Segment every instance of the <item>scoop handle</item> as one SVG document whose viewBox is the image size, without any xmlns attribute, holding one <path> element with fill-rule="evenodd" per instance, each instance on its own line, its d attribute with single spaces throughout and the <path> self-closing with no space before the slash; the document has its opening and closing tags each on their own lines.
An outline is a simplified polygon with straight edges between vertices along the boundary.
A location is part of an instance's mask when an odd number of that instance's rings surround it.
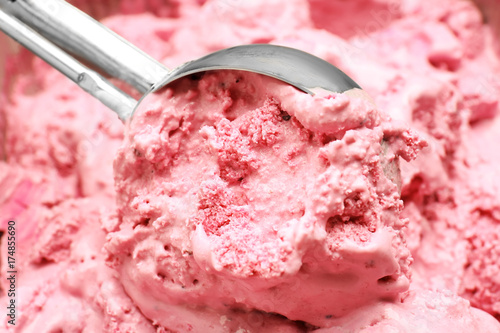
<svg viewBox="0 0 500 333">
<path fill-rule="evenodd" d="M 125 81 L 142 93 L 147 92 L 153 84 L 164 78 L 170 72 L 167 68 L 139 49 L 103 25 L 65 1 L 59 0 L 0 0 L 0 6 L 3 10 L 30 27 L 63 49 L 96 66 L 111 76 Z"/>
<path fill-rule="evenodd" d="M 59 48 L 17 19 L 4 12 L 0 9 L 0 30 L 24 46 L 81 87 L 85 91 L 99 100 L 105 105 L 116 112 L 121 120 L 125 120 L 129 118 L 137 104 L 136 100 L 116 87 L 102 76 L 79 62 Z"/>
</svg>

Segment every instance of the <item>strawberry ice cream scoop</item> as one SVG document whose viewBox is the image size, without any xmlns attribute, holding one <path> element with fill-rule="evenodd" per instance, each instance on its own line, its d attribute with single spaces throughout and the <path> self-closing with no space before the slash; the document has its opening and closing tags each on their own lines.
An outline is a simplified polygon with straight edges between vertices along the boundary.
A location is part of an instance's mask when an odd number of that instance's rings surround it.
<svg viewBox="0 0 500 333">
<path fill-rule="evenodd" d="M 397 300 L 409 287 L 411 257 L 400 231 L 406 222 L 398 217 L 402 206 L 397 187 L 383 172 L 383 160 L 412 156 L 426 144 L 409 130 L 390 126 L 388 118 L 366 99 L 335 93 L 321 93 L 311 96 L 274 79 L 247 72 L 223 71 L 183 79 L 153 97 L 138 110 L 129 124 L 125 141 L 115 161 L 115 180 L 118 196 L 119 216 L 114 232 L 109 234 L 107 243 L 108 261 L 117 269 L 126 290 L 146 316 L 166 326 L 172 322 L 192 325 L 194 313 L 200 318 L 222 313 L 228 316 L 239 311 L 262 311 L 319 326 L 328 326 L 354 309 L 383 300 Z M 384 140 L 388 142 L 390 152 L 382 153 Z"/>
</svg>

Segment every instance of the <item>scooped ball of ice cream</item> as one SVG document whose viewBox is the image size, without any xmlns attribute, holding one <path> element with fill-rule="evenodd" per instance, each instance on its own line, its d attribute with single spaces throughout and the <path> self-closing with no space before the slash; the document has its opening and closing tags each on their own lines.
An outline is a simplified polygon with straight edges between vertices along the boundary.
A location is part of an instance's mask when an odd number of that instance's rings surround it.
<svg viewBox="0 0 500 333">
<path fill-rule="evenodd" d="M 409 287 L 411 257 L 401 233 L 406 221 L 398 218 L 402 207 L 397 185 L 384 173 L 384 163 L 396 160 L 398 155 L 411 156 L 426 144 L 410 131 L 391 125 L 389 119 L 367 99 L 343 94 L 322 92 L 312 96 L 274 79 L 251 73 L 235 71 L 218 71 L 184 78 L 146 99 L 130 121 L 124 143 L 115 161 L 115 182 L 118 195 L 119 219 L 115 231 L 108 236 L 109 260 L 119 273 L 125 289 L 147 316 L 167 327 L 174 316 L 176 322 L 189 322 L 196 311 L 208 316 L 215 310 L 230 317 L 236 311 L 261 311 L 318 326 L 324 326 L 358 307 L 382 300 L 397 300 Z"/>
</svg>

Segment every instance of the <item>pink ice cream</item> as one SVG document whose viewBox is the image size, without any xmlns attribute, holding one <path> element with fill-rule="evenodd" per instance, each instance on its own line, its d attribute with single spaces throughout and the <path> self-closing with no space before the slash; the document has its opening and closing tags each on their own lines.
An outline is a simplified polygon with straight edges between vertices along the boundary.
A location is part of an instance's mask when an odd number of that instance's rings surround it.
<svg viewBox="0 0 500 333">
<path fill-rule="evenodd" d="M 125 126 L 114 115 L 55 71 L 23 51 L 6 59 L 0 108 L 1 147 L 0 178 L 1 226 L 5 231 L 8 219 L 17 221 L 18 313 L 16 327 L 2 321 L 0 328 L 12 332 L 500 332 L 500 247 L 499 154 L 494 144 L 500 139 L 498 107 L 500 65 L 495 34 L 472 2 L 448 0 L 437 8 L 433 2 L 355 1 L 191 1 L 159 3 L 152 1 L 74 2 L 171 68 L 214 50 L 239 44 L 267 42 L 295 47 L 318 55 L 348 72 L 372 97 L 321 92 L 311 97 L 277 80 L 250 73 L 234 71 L 212 72 L 181 79 L 146 100 Z M 2 304 L 6 304 L 6 244 L 3 236 L 1 252 Z M 392 172 L 400 159 L 401 180 Z"/>
<path fill-rule="evenodd" d="M 181 328 L 190 325 L 201 331 L 205 324 L 192 325 L 192 316 L 233 315 L 234 311 L 260 310 L 320 327 L 329 326 L 338 318 L 361 306 L 383 300 L 400 300 L 400 293 L 408 289 L 410 256 L 402 238 L 401 229 L 406 223 L 398 217 L 402 206 L 396 185 L 383 174 L 384 155 L 382 141 L 394 142 L 396 153 L 409 158 L 425 144 L 407 130 L 393 128 L 383 131 L 388 120 L 367 100 L 342 94 L 328 93 L 311 96 L 281 82 L 254 74 L 227 71 L 184 79 L 144 103 L 134 115 L 115 163 L 115 180 L 118 197 L 118 220 L 108 237 L 107 249 L 126 291 L 146 315 L 167 327 L 176 321 Z M 186 307 L 192 310 L 186 319 Z M 224 330 L 223 325 L 213 331 Z"/>
</svg>

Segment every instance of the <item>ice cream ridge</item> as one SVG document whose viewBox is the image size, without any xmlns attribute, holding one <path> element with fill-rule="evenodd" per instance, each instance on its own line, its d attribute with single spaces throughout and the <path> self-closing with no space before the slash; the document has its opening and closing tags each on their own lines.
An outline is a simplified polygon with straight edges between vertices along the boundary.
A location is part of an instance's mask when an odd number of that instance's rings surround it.
<svg viewBox="0 0 500 333">
<path fill-rule="evenodd" d="M 0 155 L 0 229 L 6 232 L 9 220 L 16 221 L 18 274 L 16 326 L 2 318 L 1 332 L 181 332 L 262 333 L 500 332 L 499 236 L 500 154 L 490 145 L 500 139 L 500 123 L 497 110 L 500 85 L 487 75 L 500 72 L 495 34 L 483 21 L 479 9 L 469 1 L 447 0 L 439 6 L 430 1 L 254 1 L 125 1 L 117 2 L 77 1 L 73 2 L 170 67 L 221 48 L 248 43 L 270 43 L 298 48 L 316 55 L 343 69 L 365 89 L 341 94 L 319 89 L 310 95 L 271 77 L 237 70 L 209 71 L 185 77 L 146 97 L 126 124 L 51 68 L 23 51 L 6 57 L 0 108 Z M 0 304 L 8 304 L 5 234 L 1 239 Z"/>
</svg>

